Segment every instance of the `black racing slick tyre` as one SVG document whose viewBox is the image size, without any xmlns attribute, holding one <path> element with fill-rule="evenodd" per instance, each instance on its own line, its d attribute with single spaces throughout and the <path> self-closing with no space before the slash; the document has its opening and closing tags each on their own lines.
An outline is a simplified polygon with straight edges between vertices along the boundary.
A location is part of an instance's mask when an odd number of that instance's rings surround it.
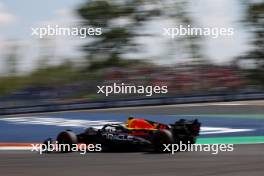
<svg viewBox="0 0 264 176">
<path fill-rule="evenodd" d="M 57 137 L 58 144 L 66 144 L 63 146 L 63 150 L 60 151 L 64 153 L 70 152 L 74 151 L 72 150 L 74 145 L 78 143 L 78 139 L 75 133 L 71 131 L 64 131 L 60 133 L 59 133 Z"/>
<path fill-rule="evenodd" d="M 97 133 L 96 129 L 91 127 L 90 127 L 86 129 L 85 130 L 84 132 L 85 134 L 90 136 L 91 135 L 96 135 Z"/>
<path fill-rule="evenodd" d="M 154 135 L 153 142 L 152 142 L 154 147 L 154 151 L 157 152 L 164 152 L 165 146 L 164 148 L 164 144 L 172 144 L 174 141 L 173 135 L 171 131 L 164 129 L 165 130 L 160 130 L 155 133 Z"/>
</svg>

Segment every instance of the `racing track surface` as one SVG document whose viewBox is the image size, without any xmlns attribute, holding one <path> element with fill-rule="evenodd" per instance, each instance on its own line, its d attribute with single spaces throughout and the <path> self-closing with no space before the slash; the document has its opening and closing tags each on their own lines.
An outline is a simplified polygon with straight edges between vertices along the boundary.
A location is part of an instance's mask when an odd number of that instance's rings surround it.
<svg viewBox="0 0 264 176">
<path fill-rule="evenodd" d="M 109 176 L 173 176 L 177 175 L 190 176 L 218 176 L 222 175 L 227 176 L 262 176 L 264 171 L 263 165 L 264 161 L 264 153 L 258 153 L 263 150 L 264 145 L 245 145 L 235 146 L 235 152 L 227 153 L 222 153 L 218 155 L 212 155 L 207 153 L 197 152 L 186 152 L 178 153 L 173 155 L 169 154 L 128 153 L 92 153 L 85 155 L 81 155 L 77 153 L 65 154 L 48 154 L 40 156 L 38 154 L 28 153 L 1 153 L 0 165 L 1 169 L 1 175 L 5 176 L 30 175 L 46 176 L 55 174 L 57 176 L 77 176 L 81 175 L 102 176 L 100 175 Z"/>
<path fill-rule="evenodd" d="M 173 155 L 169 154 L 131 153 L 90 153 L 82 156 L 78 153 L 64 154 L 50 154 L 40 155 L 36 153 L 21 151 L 0 151 L 0 175 L 9 176 L 22 176 L 37 175 L 42 176 L 53 175 L 71 176 L 76 175 L 88 175 L 97 176 L 101 175 L 114 176 L 124 175 L 128 176 L 132 175 L 143 176 L 177 175 L 198 176 L 259 176 L 264 175 L 264 144 L 253 144 L 249 145 L 234 145 L 234 152 L 223 152 L 217 155 L 213 155 L 206 152 L 185 152 L 177 153 Z M 145 107 L 121 109 L 97 110 L 101 112 L 119 112 L 144 114 L 244 114 L 257 114 L 264 113 L 264 108 L 263 104 L 230 104 L 214 105 L 174 106 Z"/>
</svg>

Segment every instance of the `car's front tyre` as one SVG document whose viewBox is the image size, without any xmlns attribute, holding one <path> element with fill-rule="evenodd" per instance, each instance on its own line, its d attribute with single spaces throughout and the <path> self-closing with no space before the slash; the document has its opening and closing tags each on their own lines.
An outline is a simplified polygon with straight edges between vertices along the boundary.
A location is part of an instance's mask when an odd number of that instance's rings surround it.
<svg viewBox="0 0 264 176">
<path fill-rule="evenodd" d="M 64 131 L 60 133 L 59 133 L 57 137 L 58 144 L 66 144 L 68 147 L 65 146 L 64 149 L 66 149 L 60 152 L 72 152 L 72 149 L 73 145 L 78 143 L 78 139 L 76 134 L 74 132 L 70 131 Z"/>
</svg>

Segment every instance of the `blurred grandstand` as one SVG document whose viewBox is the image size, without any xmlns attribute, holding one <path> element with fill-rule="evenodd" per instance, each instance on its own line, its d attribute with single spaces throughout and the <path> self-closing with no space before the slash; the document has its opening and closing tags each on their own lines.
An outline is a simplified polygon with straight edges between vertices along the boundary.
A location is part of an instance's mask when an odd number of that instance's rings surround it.
<svg viewBox="0 0 264 176">
<path fill-rule="evenodd" d="M 146 86 L 150 85 L 154 86 L 158 85 L 160 86 L 164 85 L 168 86 L 168 95 L 158 94 L 154 95 L 151 97 L 170 96 L 197 95 L 211 95 L 215 94 L 253 92 L 260 90 L 255 86 L 250 85 L 250 82 L 243 71 L 237 68 L 228 66 L 198 65 L 186 64 L 178 64 L 173 67 L 157 66 L 152 65 L 146 66 L 140 65 L 132 67 L 114 67 L 98 70 L 92 78 L 86 78 L 63 82 L 63 81 L 59 84 L 55 84 L 29 85 L 19 89 L 9 94 L 0 97 L 0 107 L 8 107 L 45 104 L 54 103 L 68 103 L 81 102 L 85 101 L 90 102 L 101 100 L 110 100 L 125 99 L 142 98 L 142 95 L 132 94 L 114 94 L 107 97 L 103 94 L 97 94 L 97 86 L 104 85 L 109 85 L 113 83 L 126 83 L 134 85 L 142 85 Z M 59 80 L 64 78 L 54 77 L 52 79 Z"/>
</svg>

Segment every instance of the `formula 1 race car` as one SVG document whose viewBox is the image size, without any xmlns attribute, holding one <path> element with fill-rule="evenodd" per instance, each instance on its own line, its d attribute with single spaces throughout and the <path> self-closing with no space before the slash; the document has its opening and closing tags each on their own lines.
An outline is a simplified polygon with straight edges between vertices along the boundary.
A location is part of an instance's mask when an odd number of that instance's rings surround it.
<svg viewBox="0 0 264 176">
<path fill-rule="evenodd" d="M 101 129 L 97 129 L 90 127 L 83 132 L 79 134 L 75 134 L 73 131 L 69 130 L 64 131 L 58 134 L 57 139 L 57 144 L 67 144 L 72 145 L 81 143 L 88 144 L 102 144 L 102 151 L 151 151 L 162 152 L 164 148 L 164 144 L 173 144 L 181 142 L 187 144 L 194 144 L 199 133 L 201 124 L 197 119 L 193 120 L 186 120 L 182 119 L 177 121 L 173 124 L 164 124 L 138 118 L 129 118 L 127 124 L 108 124 L 104 125 Z M 43 143 L 51 142 L 50 138 Z"/>
</svg>

